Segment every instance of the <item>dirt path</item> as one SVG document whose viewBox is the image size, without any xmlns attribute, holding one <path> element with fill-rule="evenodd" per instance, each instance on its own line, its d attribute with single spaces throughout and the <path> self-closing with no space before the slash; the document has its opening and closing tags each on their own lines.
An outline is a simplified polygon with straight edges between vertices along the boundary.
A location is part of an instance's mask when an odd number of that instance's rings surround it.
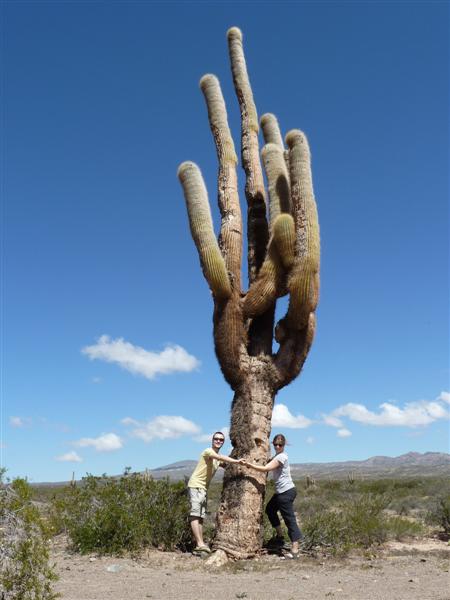
<svg viewBox="0 0 450 600">
<path fill-rule="evenodd" d="M 63 600 L 182 600 L 304 600 L 334 599 L 352 600 L 450 600 L 450 580 L 449 569 L 450 547 L 441 541 L 411 544 L 391 544 L 379 555 L 373 558 L 355 557 L 339 560 L 323 557 L 315 559 L 305 557 L 298 561 L 284 561 L 277 557 L 265 556 L 255 560 L 231 564 L 217 571 L 210 571 L 201 559 L 185 554 L 151 551 L 138 559 L 97 557 L 93 555 L 83 556 L 67 553 L 62 543 L 56 543 L 53 555 L 60 578 L 55 590 L 60 592 Z"/>
</svg>

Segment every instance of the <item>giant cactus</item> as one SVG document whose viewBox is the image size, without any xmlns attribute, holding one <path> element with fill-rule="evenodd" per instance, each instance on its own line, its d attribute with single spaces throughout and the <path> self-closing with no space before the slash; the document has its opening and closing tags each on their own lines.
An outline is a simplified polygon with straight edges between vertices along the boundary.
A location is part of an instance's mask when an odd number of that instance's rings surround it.
<svg viewBox="0 0 450 600">
<path fill-rule="evenodd" d="M 181 164 L 178 173 L 184 192 L 192 236 L 198 251 L 203 272 L 211 290 L 214 302 L 214 335 L 216 354 L 225 378 L 234 391 L 232 406 L 230 435 L 234 456 L 261 463 L 268 459 L 273 402 L 277 391 L 288 384 L 299 374 L 311 346 L 315 329 L 315 310 L 318 302 L 320 245 L 317 212 L 312 185 L 309 148 L 305 135 L 295 128 L 286 135 L 286 149 L 275 117 L 271 114 L 262 115 L 261 122 L 265 144 L 261 153 L 268 184 L 268 195 L 265 189 L 258 142 L 259 124 L 244 57 L 241 31 L 234 26 L 227 33 L 233 79 L 241 114 L 241 156 L 246 178 L 248 261 L 249 287 L 245 294 L 241 288 L 242 224 L 236 168 L 237 158 L 219 82 L 214 75 L 205 75 L 199 83 L 207 104 L 209 120 L 218 156 L 218 201 L 221 217 L 220 238 L 215 238 L 205 185 L 198 167 L 189 161 Z M 226 469 L 221 501 L 217 516 L 217 527 L 214 547 L 238 558 L 250 557 L 260 549 L 265 475 L 231 465 Z M 278 298 L 289 293 L 289 305 L 286 316 L 274 327 L 275 304 Z M 273 351 L 273 337 L 280 346 Z"/>
</svg>

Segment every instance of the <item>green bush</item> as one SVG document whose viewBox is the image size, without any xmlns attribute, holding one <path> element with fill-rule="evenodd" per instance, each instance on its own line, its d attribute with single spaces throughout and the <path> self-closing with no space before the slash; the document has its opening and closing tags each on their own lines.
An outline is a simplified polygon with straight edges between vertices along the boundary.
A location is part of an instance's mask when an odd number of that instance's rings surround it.
<svg viewBox="0 0 450 600">
<path fill-rule="evenodd" d="M 397 516 L 387 518 L 386 522 L 386 526 L 389 538 L 393 538 L 397 540 L 402 540 L 406 538 L 420 536 L 424 534 L 424 525 L 420 522 L 414 521 Z"/>
<path fill-rule="evenodd" d="M 449 536 L 450 534 L 450 495 L 443 497 L 439 498 L 437 502 L 427 515 L 427 522 L 433 525 L 439 526 L 441 530 L 444 535 Z"/>
<path fill-rule="evenodd" d="M 37 508 L 31 501 L 32 490 L 25 479 L 15 479 L 10 485 L 3 482 L 4 470 L 0 470 L 0 597 L 4 600 L 52 600 L 58 597 L 52 590 L 52 584 L 57 578 L 49 563 L 48 530 Z"/>
<path fill-rule="evenodd" d="M 80 485 L 66 488 L 65 494 L 54 500 L 53 522 L 59 522 L 69 536 L 74 548 L 82 553 L 95 551 L 106 554 L 119 554 L 125 551 L 135 552 L 145 547 L 154 546 L 162 549 L 185 548 L 191 543 L 188 515 L 189 509 L 185 486 L 183 482 L 171 483 L 167 480 L 157 481 L 134 474 L 127 474 L 119 478 L 86 476 Z"/>
<path fill-rule="evenodd" d="M 352 548 L 367 548 L 380 544 L 393 537 L 397 539 L 407 536 L 417 535 L 423 532 L 423 528 L 420 524 L 398 517 L 388 517 L 385 511 L 390 502 L 390 497 L 385 494 L 361 494 L 330 509 L 317 511 L 309 514 L 302 521 L 302 529 L 305 537 L 303 546 L 307 549 L 322 547 L 328 548 L 332 553 L 346 553 Z"/>
</svg>

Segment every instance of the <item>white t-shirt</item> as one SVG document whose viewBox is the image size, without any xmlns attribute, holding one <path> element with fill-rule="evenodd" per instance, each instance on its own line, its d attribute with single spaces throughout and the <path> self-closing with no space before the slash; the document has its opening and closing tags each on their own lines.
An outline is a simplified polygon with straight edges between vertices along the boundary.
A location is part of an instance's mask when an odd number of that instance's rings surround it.
<svg viewBox="0 0 450 600">
<path fill-rule="evenodd" d="M 288 456 L 285 452 L 281 452 L 274 457 L 281 465 L 272 471 L 275 484 L 276 493 L 279 494 L 285 492 L 290 489 L 295 487 L 291 477 Z"/>
</svg>

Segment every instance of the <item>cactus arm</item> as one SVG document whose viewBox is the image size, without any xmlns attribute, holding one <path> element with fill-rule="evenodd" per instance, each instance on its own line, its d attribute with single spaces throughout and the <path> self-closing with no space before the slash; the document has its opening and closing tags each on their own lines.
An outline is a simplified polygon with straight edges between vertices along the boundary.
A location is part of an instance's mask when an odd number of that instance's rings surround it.
<svg viewBox="0 0 450 600">
<path fill-rule="evenodd" d="M 273 143 L 267 143 L 262 150 L 262 157 L 268 183 L 269 199 L 270 226 L 272 231 L 275 219 L 282 213 L 290 213 L 290 189 L 288 172 L 281 147 Z"/>
<path fill-rule="evenodd" d="M 295 255 L 295 225 L 293 217 L 290 214 L 282 213 L 276 219 L 273 225 L 273 238 L 279 255 L 284 268 L 288 271 L 290 270 L 294 263 Z"/>
<path fill-rule="evenodd" d="M 284 146 L 282 137 L 276 116 L 270 113 L 266 113 L 260 117 L 260 124 L 263 132 L 263 136 L 266 144 L 271 143 L 276 145 L 282 150 L 284 150 Z"/>
<path fill-rule="evenodd" d="M 284 213 L 278 216 L 274 222 L 272 238 L 269 243 L 265 260 L 258 274 L 257 279 L 253 282 L 244 299 L 243 308 L 245 317 L 251 318 L 262 314 L 280 297 L 287 293 L 287 275 L 294 262 L 295 234 L 294 222 L 292 216 Z"/>
<path fill-rule="evenodd" d="M 299 374 L 307 357 L 314 338 L 316 325 L 315 314 L 310 312 L 307 325 L 302 329 L 296 329 L 290 328 L 287 322 L 286 317 L 278 322 L 275 331 L 275 339 L 280 345 L 278 352 L 273 356 L 273 363 L 277 371 L 277 389 L 281 389 L 295 379 Z"/>
<path fill-rule="evenodd" d="M 272 232 L 264 262 L 256 278 L 251 285 L 244 301 L 244 314 L 248 317 L 254 317 L 266 311 L 276 299 L 286 293 L 286 287 L 287 269 L 290 269 L 294 261 L 295 233 L 294 221 L 291 215 L 284 211 L 288 211 L 290 203 L 289 197 L 290 193 L 286 165 L 281 147 L 273 143 L 269 143 L 263 148 L 262 155 L 268 182 L 270 205 L 270 221 Z"/>
<path fill-rule="evenodd" d="M 218 79 L 213 75 L 207 74 L 200 81 L 200 86 L 206 101 L 210 126 L 215 142 L 219 165 L 218 180 L 218 203 L 221 215 L 221 226 L 219 238 L 219 246 L 224 257 L 226 267 L 230 275 L 233 289 L 240 295 L 241 288 L 242 220 L 239 200 L 236 168 L 237 158 L 228 122 L 226 108 Z"/>
<path fill-rule="evenodd" d="M 268 247 L 266 257 L 256 279 L 251 285 L 245 297 L 243 305 L 244 315 L 250 319 L 261 314 L 268 310 L 278 297 L 286 293 L 286 287 L 281 291 L 283 284 L 286 280 L 285 272 L 276 248 L 275 242 L 272 237 Z"/>
<path fill-rule="evenodd" d="M 270 143 L 274 143 L 278 146 L 283 150 L 283 154 L 285 161 L 286 166 L 288 170 L 288 181 L 289 179 L 289 151 L 285 150 L 282 137 L 279 126 L 276 116 L 270 113 L 267 113 L 261 116 L 260 122 L 263 133 L 263 136 L 266 144 Z"/>
<path fill-rule="evenodd" d="M 289 150 L 291 185 L 291 196 L 296 232 L 296 242 L 294 263 L 289 276 L 288 285 L 290 293 L 290 303 L 287 316 L 290 327 L 301 329 L 306 326 L 309 316 L 317 307 L 319 291 L 320 241 L 318 218 L 312 183 L 309 146 L 305 135 L 300 130 L 292 130 L 287 134 L 286 139 Z"/>
<path fill-rule="evenodd" d="M 312 183 L 309 146 L 304 134 L 298 130 L 293 130 L 285 137 L 289 150 L 291 193 L 291 200 L 296 232 L 294 261 L 288 277 L 288 288 L 290 295 L 289 307 L 285 318 L 281 319 L 275 328 L 275 339 L 281 345 L 273 359 L 279 375 L 279 387 L 286 385 L 299 374 L 313 341 L 315 330 L 315 317 L 314 312 L 317 306 L 319 291 L 320 241 L 318 218 Z"/>
<path fill-rule="evenodd" d="M 247 225 L 248 245 L 248 271 L 250 285 L 255 279 L 264 259 L 269 236 L 266 213 L 266 197 L 259 153 L 258 133 L 259 129 L 257 113 L 249 80 L 244 56 L 241 31 L 236 27 L 232 27 L 227 34 L 231 66 L 234 85 L 240 108 L 241 118 L 241 140 L 242 162 L 246 177 L 245 193 L 248 207 Z"/>
<path fill-rule="evenodd" d="M 198 252 L 203 273 L 215 298 L 225 299 L 231 297 L 231 287 L 224 260 L 219 248 L 214 232 L 206 188 L 199 168 L 193 162 L 183 162 L 178 169 L 178 177 L 183 188 L 192 236 Z"/>
<path fill-rule="evenodd" d="M 232 283 L 232 296 L 223 303 L 220 298 L 216 298 L 214 309 L 214 334 L 215 350 L 223 375 L 233 389 L 239 385 L 241 378 L 241 359 L 246 353 L 246 333 L 244 327 L 240 298 L 241 288 L 242 220 L 239 200 L 236 167 L 237 159 L 231 134 L 229 129 L 226 108 L 218 79 L 212 75 L 204 75 L 199 84 L 205 98 L 211 131 L 215 142 L 219 165 L 218 182 L 218 202 L 221 215 L 221 228 L 219 238 L 219 245 Z"/>
</svg>

